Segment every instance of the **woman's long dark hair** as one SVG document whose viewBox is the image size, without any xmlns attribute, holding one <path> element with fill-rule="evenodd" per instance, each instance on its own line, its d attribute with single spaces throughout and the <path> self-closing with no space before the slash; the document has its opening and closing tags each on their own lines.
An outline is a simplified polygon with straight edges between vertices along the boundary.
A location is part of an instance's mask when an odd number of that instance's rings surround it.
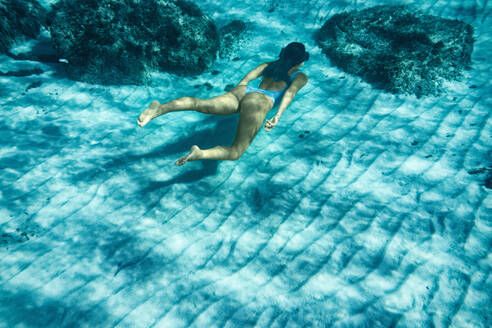
<svg viewBox="0 0 492 328">
<path fill-rule="evenodd" d="M 309 59 L 309 53 L 305 51 L 305 46 L 301 43 L 296 42 L 292 42 L 282 49 L 279 56 L 279 59 L 269 65 L 263 72 L 263 77 L 272 77 L 276 80 L 280 80 L 289 81 L 288 71 L 293 67 Z"/>
</svg>

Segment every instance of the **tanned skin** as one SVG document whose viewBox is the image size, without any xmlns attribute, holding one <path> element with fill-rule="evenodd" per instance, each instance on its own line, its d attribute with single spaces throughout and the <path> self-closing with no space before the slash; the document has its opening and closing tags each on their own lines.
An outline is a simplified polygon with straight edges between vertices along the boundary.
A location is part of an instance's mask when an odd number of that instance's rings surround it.
<svg viewBox="0 0 492 328">
<path fill-rule="evenodd" d="M 267 114 L 274 104 L 271 98 L 259 92 L 252 92 L 245 95 L 247 83 L 263 75 L 263 71 L 271 63 L 265 63 L 258 66 L 245 75 L 243 79 L 230 91 L 222 95 L 207 99 L 203 99 L 192 97 L 182 97 L 162 104 L 155 100 L 150 105 L 139 117 L 137 122 L 139 126 L 143 127 L 150 121 L 158 116 L 172 112 L 192 110 L 207 114 L 224 115 L 231 115 L 239 112 L 239 122 L 234 141 L 231 146 L 218 146 L 208 149 L 201 149 L 196 145 L 192 146 L 189 154 L 178 159 L 175 164 L 182 166 L 185 162 L 205 159 L 224 160 L 237 160 L 245 152 L 260 129 Z M 275 116 L 265 122 L 264 129 L 268 132 L 276 126 L 282 114 L 299 90 L 307 83 L 308 79 L 304 73 L 299 73 L 295 77 L 288 89 L 285 91 Z M 265 77 L 259 88 L 266 90 L 282 90 L 288 84 L 282 80 L 274 81 L 273 77 Z M 294 74 L 304 63 L 304 61 L 288 70 L 288 75 Z"/>
</svg>

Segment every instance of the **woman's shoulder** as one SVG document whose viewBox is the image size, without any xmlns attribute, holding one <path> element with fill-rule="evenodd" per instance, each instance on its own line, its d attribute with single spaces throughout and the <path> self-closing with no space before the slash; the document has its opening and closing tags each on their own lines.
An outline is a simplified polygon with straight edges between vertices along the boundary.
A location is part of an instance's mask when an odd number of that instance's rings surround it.
<svg viewBox="0 0 492 328">
<path fill-rule="evenodd" d="M 295 71 L 289 75 L 291 80 L 292 80 L 298 75 L 302 75 L 300 76 L 304 79 L 307 79 L 307 75 L 302 71 L 300 70 L 296 70 L 298 71 Z"/>
<path fill-rule="evenodd" d="M 290 75 L 290 87 L 288 88 L 294 88 L 295 91 L 294 94 L 303 87 L 305 86 L 308 81 L 307 75 L 303 72 L 300 70 L 296 71 Z"/>
</svg>

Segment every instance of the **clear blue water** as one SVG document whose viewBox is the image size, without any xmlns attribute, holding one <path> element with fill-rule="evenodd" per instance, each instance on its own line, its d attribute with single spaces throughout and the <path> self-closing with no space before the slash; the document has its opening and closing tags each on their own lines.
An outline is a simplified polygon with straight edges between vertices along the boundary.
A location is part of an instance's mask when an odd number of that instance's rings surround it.
<svg viewBox="0 0 492 328">
<path fill-rule="evenodd" d="M 199 6 L 220 25 L 234 19 L 252 21 L 249 35 L 235 51 L 240 60 L 218 59 L 214 65 L 219 75 L 205 73 L 194 78 L 182 78 L 166 73 L 154 74 L 152 86 L 101 86 L 72 81 L 56 73 L 53 66 L 0 56 L 0 70 L 43 68 L 43 75 L 0 78 L 0 327 L 483 327 L 492 326 L 491 294 L 492 194 L 483 182 L 492 162 L 491 5 L 488 1 L 408 1 L 430 14 L 463 20 L 476 28 L 472 68 L 461 81 L 447 83 L 442 96 L 420 98 L 385 93 L 331 65 L 310 36 L 329 16 L 345 10 L 365 8 L 390 1 L 201 1 Z M 250 69 L 277 56 L 280 48 L 293 40 L 305 43 L 312 57 L 303 68 L 310 78 L 272 132 L 260 131 L 240 161 L 197 161 L 178 167 L 173 163 L 195 143 L 205 148 L 233 142 L 238 116 L 209 116 L 194 112 L 179 112 L 162 116 L 140 129 L 136 123 L 138 115 L 154 98 L 162 102 L 187 95 L 205 98 L 222 94 L 226 85 L 237 83 Z M 209 81 L 214 88 L 197 87 Z M 27 86 L 37 82 L 42 84 L 26 91 Z M 276 11 L 267 12 L 275 3 Z"/>
</svg>

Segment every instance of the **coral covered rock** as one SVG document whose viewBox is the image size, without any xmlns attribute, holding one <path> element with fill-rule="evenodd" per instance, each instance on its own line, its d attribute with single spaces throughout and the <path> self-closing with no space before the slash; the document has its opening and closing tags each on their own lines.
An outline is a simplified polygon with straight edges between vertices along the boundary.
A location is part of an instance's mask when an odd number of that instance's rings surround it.
<svg viewBox="0 0 492 328">
<path fill-rule="evenodd" d="M 316 40 L 323 51 L 335 65 L 349 73 L 359 76 L 376 87 L 392 92 L 414 94 L 418 96 L 439 94 L 443 79 L 455 80 L 459 79 L 463 70 L 469 67 L 474 40 L 472 27 L 464 22 L 427 15 L 405 6 L 377 6 L 366 10 L 346 12 L 332 16 L 317 33 Z"/>
<path fill-rule="evenodd" d="M 35 38 L 40 33 L 40 29 L 43 24 L 46 12 L 43 7 L 35 0 L 0 0 L 0 53 L 6 53 L 16 40 L 27 38 Z"/>
<path fill-rule="evenodd" d="M 230 58 L 234 56 L 238 51 L 241 45 L 244 36 L 247 29 L 247 25 L 245 22 L 238 20 L 233 20 L 226 25 L 220 28 L 219 32 L 221 43 L 219 54 L 220 58 Z"/>
<path fill-rule="evenodd" d="M 183 75 L 191 75 L 201 73 L 215 60 L 219 45 L 218 33 L 214 22 L 202 12 L 198 6 L 191 2 L 181 0 L 62 0 L 53 6 L 50 17 L 49 26 L 54 46 L 59 55 L 68 61 L 66 68 L 69 77 L 78 80 L 95 83 L 110 84 L 128 84 L 141 83 L 147 80 L 148 72 L 155 69 Z"/>
</svg>

